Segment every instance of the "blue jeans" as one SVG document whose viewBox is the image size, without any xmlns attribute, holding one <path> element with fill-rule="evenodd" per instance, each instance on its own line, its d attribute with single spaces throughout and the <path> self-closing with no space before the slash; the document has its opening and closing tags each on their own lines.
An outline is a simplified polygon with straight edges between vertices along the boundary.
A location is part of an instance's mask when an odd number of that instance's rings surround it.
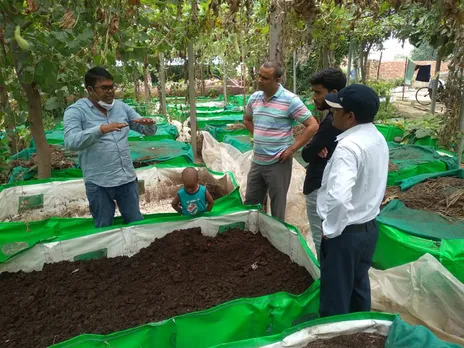
<svg viewBox="0 0 464 348">
<path fill-rule="evenodd" d="M 322 222 L 317 212 L 317 198 L 318 190 L 316 189 L 306 196 L 306 203 L 307 215 L 310 226 L 310 230 L 313 241 L 314 242 L 317 255 L 317 258 L 320 263 L 321 258 L 320 255 L 320 251 L 322 235 Z"/>
<path fill-rule="evenodd" d="M 112 225 L 115 211 L 115 200 L 117 204 L 124 221 L 126 224 L 137 221 L 144 220 L 139 208 L 139 200 L 137 180 L 120 186 L 112 187 L 102 187 L 90 182 L 85 183 L 87 197 L 89 201 L 90 211 L 95 221 L 95 227 L 98 228 Z"/>
</svg>

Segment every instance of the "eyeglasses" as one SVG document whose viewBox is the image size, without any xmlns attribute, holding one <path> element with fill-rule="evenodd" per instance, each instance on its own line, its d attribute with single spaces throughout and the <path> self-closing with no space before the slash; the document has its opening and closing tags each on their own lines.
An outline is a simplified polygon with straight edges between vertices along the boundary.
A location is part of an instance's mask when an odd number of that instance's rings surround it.
<svg viewBox="0 0 464 348">
<path fill-rule="evenodd" d="M 115 85 L 110 85 L 112 86 L 104 85 L 103 86 L 95 87 L 97 90 L 97 88 L 103 90 L 101 91 L 107 92 L 111 90 L 114 90 L 118 87 Z"/>
</svg>

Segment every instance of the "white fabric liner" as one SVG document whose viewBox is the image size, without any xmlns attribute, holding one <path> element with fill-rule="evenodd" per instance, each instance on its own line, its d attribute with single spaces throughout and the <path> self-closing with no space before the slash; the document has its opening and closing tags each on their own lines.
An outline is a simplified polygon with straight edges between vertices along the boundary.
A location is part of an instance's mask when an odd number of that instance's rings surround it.
<svg viewBox="0 0 464 348">
<path fill-rule="evenodd" d="M 391 321 L 383 320 L 365 319 L 363 320 L 353 320 L 322 324 L 306 328 L 292 334 L 284 338 L 282 341 L 259 347 L 262 348 L 303 348 L 310 343 L 317 340 L 329 339 L 334 337 L 359 333 L 375 333 L 387 337 L 392 323 Z"/>
<path fill-rule="evenodd" d="M 431 255 L 426 255 L 415 262 L 386 270 L 379 270 L 371 269 L 370 273 L 372 296 L 372 309 L 376 311 L 394 313 L 399 312 L 403 320 L 412 325 L 422 324 L 435 333 L 437 337 L 450 342 L 454 342 L 464 346 L 464 286 Z M 245 195 L 247 175 L 250 169 L 252 152 L 242 153 L 229 144 L 219 143 L 208 132 L 203 132 L 204 137 L 203 148 L 203 158 L 208 167 L 217 171 L 229 171 L 234 172 L 243 199 Z M 304 194 L 302 194 L 305 175 L 304 168 L 294 160 L 291 186 L 289 190 L 286 217 L 286 221 L 296 226 L 305 235 L 309 247 L 315 253 L 307 219 Z"/>
<path fill-rule="evenodd" d="M 201 217 L 191 220 L 183 220 L 123 227 L 63 241 L 38 244 L 8 261 L 0 265 L 0 272 L 16 272 L 21 270 L 26 272 L 37 271 L 41 270 L 45 264 L 63 261 L 72 261 L 75 256 L 107 248 L 107 257 L 130 256 L 138 253 L 140 249 L 148 247 L 156 239 L 161 238 L 176 230 L 200 227 L 205 236 L 214 236 L 218 234 L 220 228 L 225 225 L 241 222 L 245 223 L 245 229 L 255 233 L 260 233 L 267 238 L 274 247 L 291 258 L 296 263 L 306 268 L 314 280 L 320 277 L 319 269 L 306 252 L 300 241 L 298 234 L 279 221 L 272 218 L 255 210 L 249 210 L 226 215 L 207 217 Z"/>
<path fill-rule="evenodd" d="M 446 341 L 456 343 L 464 346 L 464 285 L 445 268 L 436 258 L 429 254 L 426 254 L 416 261 L 382 271 L 370 268 L 370 278 L 372 293 L 372 308 L 377 311 L 395 313 L 399 313 L 404 321 L 412 325 L 423 325 L 427 327 L 438 337 Z"/>
<path fill-rule="evenodd" d="M 240 192 L 243 200 L 245 197 L 247 180 L 247 176 L 251 166 L 252 156 L 252 151 L 242 153 L 232 145 L 220 142 L 213 138 L 209 132 L 202 132 L 204 138 L 202 152 L 203 159 L 207 167 L 215 171 L 224 172 L 229 171 L 233 173 L 240 188 Z M 296 159 L 293 159 L 292 177 L 287 197 L 287 205 L 285 221 L 297 227 L 306 238 L 308 245 L 315 255 L 315 247 L 311 237 L 306 211 L 306 204 L 305 197 L 302 192 L 306 171 L 304 167 L 300 165 Z"/>
<path fill-rule="evenodd" d="M 17 186 L 5 189 L 0 192 L 0 221 L 23 221 L 27 222 L 43 220 L 53 216 L 66 217 L 91 217 L 83 179 L 58 181 L 39 184 Z M 179 167 L 155 168 L 140 169 L 136 171 L 139 180 L 144 180 L 145 193 L 140 196 L 140 210 L 144 214 L 175 212 L 171 207 L 171 203 L 176 193 L 181 187 L 181 173 L 185 167 Z M 220 187 L 224 194 L 234 190 L 234 185 L 229 174 L 218 175 L 212 174 L 204 167 L 199 167 L 200 183 L 205 184 L 214 184 Z M 19 212 L 19 198 L 42 194 L 44 198 L 44 207 Z M 121 215 L 117 209 L 115 215 Z"/>
</svg>

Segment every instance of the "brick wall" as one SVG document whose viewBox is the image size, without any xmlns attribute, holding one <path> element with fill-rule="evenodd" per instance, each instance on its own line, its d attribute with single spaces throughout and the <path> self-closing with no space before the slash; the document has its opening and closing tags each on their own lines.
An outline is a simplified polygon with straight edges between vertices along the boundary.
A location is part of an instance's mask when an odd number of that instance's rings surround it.
<svg viewBox="0 0 464 348">
<path fill-rule="evenodd" d="M 384 80 L 392 80 L 399 79 L 404 77 L 405 65 L 405 61 L 404 60 L 400 61 L 382 61 L 380 69 L 379 79 Z M 377 74 L 379 61 L 375 60 L 369 60 L 368 65 L 368 79 L 377 79 Z M 435 61 L 415 61 L 416 64 L 421 65 L 431 65 L 431 75 L 433 76 L 435 72 Z M 443 72 L 448 70 L 448 65 L 446 62 L 442 62 L 440 70 Z M 414 76 L 415 79 L 417 71 Z"/>
</svg>

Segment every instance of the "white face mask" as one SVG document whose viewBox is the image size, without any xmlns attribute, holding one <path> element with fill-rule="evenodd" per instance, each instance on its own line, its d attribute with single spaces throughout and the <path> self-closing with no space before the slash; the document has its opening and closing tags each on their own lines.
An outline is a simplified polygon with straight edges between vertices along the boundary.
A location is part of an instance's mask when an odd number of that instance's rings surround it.
<svg viewBox="0 0 464 348">
<path fill-rule="evenodd" d="M 98 104 L 103 108 L 108 111 L 111 110 L 114 105 L 115 101 L 114 98 L 111 104 L 105 102 L 101 100 L 100 99 L 93 88 L 94 87 L 91 87 L 94 92 L 94 93 L 98 100 L 99 98 Z"/>
<path fill-rule="evenodd" d="M 108 111 L 114 106 L 115 101 L 114 98 L 111 104 L 109 104 L 105 102 L 100 100 L 99 102 L 98 100 L 98 103 L 100 106 Z"/>
</svg>

